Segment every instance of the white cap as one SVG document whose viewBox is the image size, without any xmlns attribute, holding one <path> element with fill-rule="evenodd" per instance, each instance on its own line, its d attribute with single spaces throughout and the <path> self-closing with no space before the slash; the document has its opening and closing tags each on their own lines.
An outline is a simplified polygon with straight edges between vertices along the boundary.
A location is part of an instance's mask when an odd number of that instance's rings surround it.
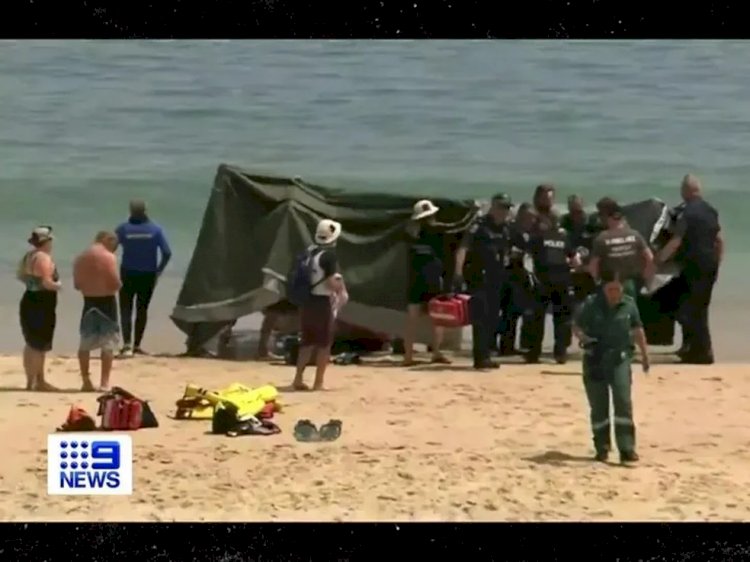
<svg viewBox="0 0 750 562">
<path fill-rule="evenodd" d="M 317 224 L 315 235 L 315 243 L 325 245 L 334 243 L 340 235 L 342 230 L 341 224 L 335 221 L 328 219 L 323 219 Z"/>
<path fill-rule="evenodd" d="M 412 220 L 419 220 L 436 214 L 440 209 L 429 200 L 425 199 L 421 200 L 414 204 L 412 216 Z"/>
</svg>

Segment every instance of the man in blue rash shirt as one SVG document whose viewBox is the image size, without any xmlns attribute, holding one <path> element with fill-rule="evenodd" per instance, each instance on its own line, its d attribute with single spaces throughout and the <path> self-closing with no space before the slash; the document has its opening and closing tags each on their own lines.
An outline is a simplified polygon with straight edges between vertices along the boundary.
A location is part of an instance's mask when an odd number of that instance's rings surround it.
<svg viewBox="0 0 750 562">
<path fill-rule="evenodd" d="M 147 321 L 148 308 L 158 279 L 171 258 L 171 250 L 161 227 L 150 220 L 146 213 L 146 203 L 138 199 L 130 202 L 130 218 L 116 228 L 116 233 L 122 249 L 121 273 L 122 287 L 119 293 L 119 303 L 123 342 L 122 357 L 134 354 L 145 354 L 141 347 L 142 340 Z M 135 324 L 134 345 L 131 350 L 132 320 L 135 303 Z"/>
</svg>

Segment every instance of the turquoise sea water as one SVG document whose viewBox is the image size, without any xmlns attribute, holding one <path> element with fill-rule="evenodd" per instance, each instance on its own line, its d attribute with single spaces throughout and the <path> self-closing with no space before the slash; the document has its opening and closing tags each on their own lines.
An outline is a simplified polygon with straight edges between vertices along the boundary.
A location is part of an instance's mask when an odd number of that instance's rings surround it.
<svg viewBox="0 0 750 562">
<path fill-rule="evenodd" d="M 0 266 L 8 279 L 33 224 L 53 224 L 58 235 L 57 256 L 64 266 L 100 228 L 111 228 L 124 218 L 128 199 L 138 196 L 149 201 L 153 217 L 165 226 L 176 253 L 170 273 L 176 286 L 188 262 L 217 165 L 224 161 L 269 174 L 299 175 L 308 180 L 353 189 L 480 197 L 502 190 L 524 200 L 541 180 L 557 184 L 560 198 L 578 192 L 590 201 L 607 194 L 628 201 L 654 196 L 676 203 L 681 176 L 691 170 L 703 178 L 708 199 L 720 209 L 731 255 L 720 286 L 723 295 L 742 294 L 742 272 L 750 245 L 748 176 L 750 172 L 750 45 L 746 42 L 379 41 L 53 41 L 0 41 L 0 193 L 2 200 Z M 0 305 L 15 306 L 18 290 L 1 292 Z M 170 308 L 175 295 L 162 295 Z"/>
</svg>

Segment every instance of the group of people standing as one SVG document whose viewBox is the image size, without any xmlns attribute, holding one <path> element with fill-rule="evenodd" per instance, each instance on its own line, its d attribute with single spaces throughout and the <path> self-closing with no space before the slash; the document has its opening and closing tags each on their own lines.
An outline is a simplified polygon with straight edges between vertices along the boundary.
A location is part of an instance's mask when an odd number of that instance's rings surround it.
<svg viewBox="0 0 750 562">
<path fill-rule="evenodd" d="M 511 216 L 512 202 L 507 194 L 498 194 L 492 198 L 488 212 L 474 223 L 463 236 L 455 253 L 455 263 L 446 263 L 449 255 L 443 243 L 445 227 L 435 220 L 439 210 L 430 200 L 416 202 L 410 227 L 411 241 L 409 305 L 405 360 L 411 364 L 414 320 L 434 296 L 449 292 L 467 292 L 472 295 L 471 304 L 474 367 L 480 370 L 499 366 L 491 357 L 493 350 L 502 355 L 522 353 L 530 364 L 540 360 L 546 312 L 551 309 L 554 328 L 554 358 L 559 363 L 566 363 L 574 310 L 593 292 L 603 276 L 613 274 L 622 283 L 625 294 L 635 299 L 644 287 L 651 284 L 658 265 L 674 258 L 681 266 L 686 289 L 681 314 L 684 344 L 679 354 L 684 362 L 705 363 L 714 361 L 708 326 L 708 306 L 723 252 L 723 245 L 717 211 L 702 199 L 700 181 L 690 174 L 683 180 L 681 188 L 683 203 L 674 209 L 670 240 L 656 257 L 642 235 L 628 225 L 623 210 L 616 200 L 606 196 L 597 202 L 597 212 L 590 216 L 585 212 L 583 200 L 575 194 L 568 199 L 568 213 L 561 217 L 554 211 L 555 187 L 545 184 L 537 187 L 531 204 L 523 203 L 518 207 L 515 217 Z M 440 352 L 441 330 L 436 326 L 431 348 L 434 361 L 447 362 Z M 519 319 L 521 323 L 519 352 L 516 343 Z M 446 276 L 454 271 L 452 281 Z"/>
<path fill-rule="evenodd" d="M 80 340 L 78 356 L 84 392 L 97 390 L 90 377 L 90 352 L 99 348 L 101 356 L 101 373 L 99 389 L 105 390 L 109 387 L 111 368 L 122 336 L 123 346 L 118 352 L 123 357 L 145 353 L 141 346 L 146 326 L 149 305 L 159 276 L 169 262 L 171 252 L 162 228 L 148 217 L 144 201 L 131 201 L 130 218 L 112 231 L 102 231 L 97 234 L 92 244 L 75 259 L 73 266 L 73 287 L 84 297 L 79 327 Z M 52 226 L 40 226 L 34 229 L 28 241 L 32 248 L 23 257 L 18 265 L 17 277 L 25 286 L 19 310 L 21 328 L 25 343 L 23 359 L 27 390 L 54 391 L 55 387 L 45 379 L 45 355 L 52 349 L 57 320 L 57 297 L 63 287 L 52 253 L 54 236 Z M 122 246 L 122 260 L 118 269 L 115 252 Z M 133 315 L 135 311 L 135 327 L 133 331 Z"/>
<path fill-rule="evenodd" d="M 440 293 L 466 291 L 470 292 L 474 369 L 487 369 L 499 366 L 490 358 L 493 347 L 506 354 L 515 347 L 517 315 L 522 316 L 521 341 L 528 363 L 539 361 L 546 312 L 551 306 L 555 331 L 554 356 L 558 363 L 565 363 L 573 331 L 583 349 L 583 382 L 590 408 L 590 419 L 596 461 L 607 462 L 610 453 L 612 424 L 621 463 L 630 464 L 638 461 L 631 389 L 633 349 L 639 347 L 644 373 L 650 370 L 648 346 L 636 299 L 642 288 L 651 283 L 659 265 L 673 259 L 680 265 L 683 291 L 679 316 L 683 330 L 683 345 L 678 354 L 684 363 L 711 364 L 714 359 L 707 314 L 724 252 L 724 242 L 717 212 L 702 196 L 702 185 L 696 176 L 685 175 L 680 189 L 683 202 L 673 209 L 668 241 L 655 257 L 644 237 L 629 226 L 621 207 L 612 197 L 598 200 L 596 216 L 587 217 L 581 198 L 573 195 L 568 201 L 568 214 L 559 219 L 553 210 L 555 189 L 549 185 L 538 186 L 532 204 L 521 204 L 514 220 L 510 217 L 511 199 L 503 193 L 492 198 L 489 212 L 477 220 L 464 235 L 455 254 L 452 284 L 445 283 L 444 247 L 436 242 L 442 227 L 435 219 L 439 209 L 424 199 L 414 207 L 409 298 L 411 314 Z M 440 336 L 433 337 L 433 359 L 444 362 L 439 350 Z M 407 364 L 410 358 L 411 341 L 407 340 Z M 467 256 L 471 257 L 472 266 L 467 267 Z M 615 414 L 610 413 L 610 396 Z"/>
</svg>

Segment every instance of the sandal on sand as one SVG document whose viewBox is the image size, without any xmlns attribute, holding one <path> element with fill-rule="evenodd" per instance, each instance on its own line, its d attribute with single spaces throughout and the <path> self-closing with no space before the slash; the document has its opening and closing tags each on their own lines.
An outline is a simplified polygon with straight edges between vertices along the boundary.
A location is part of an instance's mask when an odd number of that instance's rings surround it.
<svg viewBox="0 0 750 562">
<path fill-rule="evenodd" d="M 319 437 L 320 441 L 328 441 L 326 442 L 334 441 L 339 438 L 342 432 L 342 422 L 339 420 L 330 420 L 330 421 L 322 425 L 319 430 Z"/>
<path fill-rule="evenodd" d="M 299 420 L 294 427 L 294 436 L 297 441 L 304 442 L 312 442 L 321 440 L 317 427 L 309 420 Z"/>
</svg>

